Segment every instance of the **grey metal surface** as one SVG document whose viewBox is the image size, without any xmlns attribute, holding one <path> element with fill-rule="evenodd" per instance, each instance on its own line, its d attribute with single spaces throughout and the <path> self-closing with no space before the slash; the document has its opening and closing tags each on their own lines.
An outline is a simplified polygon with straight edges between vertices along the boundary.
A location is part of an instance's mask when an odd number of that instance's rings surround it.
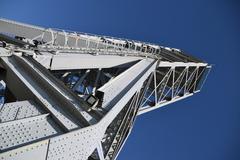
<svg viewBox="0 0 240 160">
<path fill-rule="evenodd" d="M 47 158 L 49 160 L 57 160 L 61 159 L 62 160 L 67 159 L 71 160 L 80 159 L 87 159 L 87 158 L 94 150 L 97 146 L 98 143 L 103 135 L 103 130 L 101 130 L 99 125 L 97 126 L 93 126 L 87 127 L 77 131 L 71 132 L 67 134 L 56 137 L 51 139 L 50 141 L 48 153 Z"/>
<path fill-rule="evenodd" d="M 143 57 L 133 57 L 127 56 L 129 57 L 120 56 L 100 55 L 98 56 L 89 54 L 65 53 L 60 53 L 56 55 L 54 55 L 43 53 L 43 55 L 37 55 L 33 58 L 37 61 L 42 65 L 48 69 L 55 70 L 65 70 L 84 69 L 105 68 L 109 68 L 117 66 L 143 59 L 141 58 Z M 106 62 L 107 59 L 107 64 Z M 72 63 L 67 63 L 70 62 Z"/>
<path fill-rule="evenodd" d="M 127 63 L 143 59 L 140 57 L 129 57 L 119 56 L 99 55 L 100 56 L 85 54 L 68 54 L 60 53 L 62 54 L 55 55 L 53 56 L 51 66 L 51 70 L 63 70 L 82 69 L 102 68 L 109 68 Z M 70 62 L 72 63 L 67 63 Z"/>
<path fill-rule="evenodd" d="M 59 134 L 61 132 L 56 126 L 52 120 L 47 116 L 50 114 L 45 114 L 41 115 L 28 118 L 2 123 L 0 125 L 0 131 L 1 129 L 0 137 L 1 141 L 0 142 L 0 147 L 1 151 L 2 151 L 16 147 L 20 146 L 29 142 L 35 141 L 41 139 L 45 139 L 51 136 Z"/>
<path fill-rule="evenodd" d="M 39 115 L 45 112 L 41 109 L 42 108 L 35 106 L 37 105 L 32 103 L 34 102 L 28 101 L 21 101 L 19 102 L 5 103 L 1 110 L 0 111 L 0 123 L 15 120 L 30 117 Z"/>
<path fill-rule="evenodd" d="M 32 143 L 32 144 L 17 148 L 17 149 L 5 152 L 0 154 L 0 159 L 5 160 L 30 160 L 34 159 L 35 160 L 45 160 L 47 152 L 48 146 L 48 144 L 49 140 L 45 140 L 40 142 Z"/>
</svg>

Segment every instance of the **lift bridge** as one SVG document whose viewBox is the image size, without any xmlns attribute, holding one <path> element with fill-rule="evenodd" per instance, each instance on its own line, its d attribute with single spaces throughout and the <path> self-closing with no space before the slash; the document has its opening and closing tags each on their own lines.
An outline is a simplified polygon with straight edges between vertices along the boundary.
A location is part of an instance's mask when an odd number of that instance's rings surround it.
<svg viewBox="0 0 240 160">
<path fill-rule="evenodd" d="M 110 37 L 34 26 L 0 18 L 0 160 L 112 160 L 116 159 L 131 131 L 137 117 L 143 114 L 169 104 L 191 96 L 200 91 L 212 66 L 203 61 L 186 54 L 181 50 L 133 40 Z"/>
</svg>

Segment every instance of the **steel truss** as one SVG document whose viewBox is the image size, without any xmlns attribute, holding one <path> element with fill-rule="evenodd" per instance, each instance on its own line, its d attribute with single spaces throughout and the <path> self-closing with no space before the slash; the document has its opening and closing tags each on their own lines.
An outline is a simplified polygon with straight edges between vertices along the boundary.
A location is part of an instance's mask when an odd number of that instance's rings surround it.
<svg viewBox="0 0 240 160">
<path fill-rule="evenodd" d="M 77 159 L 84 160 L 104 160 L 111 160 L 116 159 L 132 129 L 137 116 L 193 95 L 200 91 L 211 69 L 210 65 L 179 50 L 148 43 L 125 39 L 81 33 L 38 27 L 4 19 L 0 19 L 0 81 L 4 86 L 0 95 L 6 102 L 0 101 L 0 159 L 9 160 L 26 160 L 30 159 L 41 160 Z"/>
</svg>

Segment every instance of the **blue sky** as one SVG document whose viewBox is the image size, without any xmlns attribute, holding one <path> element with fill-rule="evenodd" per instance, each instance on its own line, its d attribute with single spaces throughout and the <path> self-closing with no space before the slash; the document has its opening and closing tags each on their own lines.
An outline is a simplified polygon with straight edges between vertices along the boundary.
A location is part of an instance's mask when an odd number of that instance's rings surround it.
<svg viewBox="0 0 240 160">
<path fill-rule="evenodd" d="M 54 0 L 26 1 L 0 0 L 0 16 L 5 18 L 42 26 L 59 28 L 126 38 L 141 40 L 181 49 L 214 65 L 214 67 L 202 91 L 198 94 L 190 98 L 162 108 L 153 112 L 140 116 L 137 121 L 132 133 L 118 158 L 120 160 L 144 160 L 148 159 L 167 160 L 240 160 L 240 104 L 238 98 L 240 98 L 239 89 L 239 76 L 240 24 L 240 1 L 236 0 L 200 0 L 196 1 L 190 0 L 124 0 L 118 1 L 114 0 L 110 1 L 103 0 L 73 1 L 69 0 L 65 1 Z"/>
</svg>

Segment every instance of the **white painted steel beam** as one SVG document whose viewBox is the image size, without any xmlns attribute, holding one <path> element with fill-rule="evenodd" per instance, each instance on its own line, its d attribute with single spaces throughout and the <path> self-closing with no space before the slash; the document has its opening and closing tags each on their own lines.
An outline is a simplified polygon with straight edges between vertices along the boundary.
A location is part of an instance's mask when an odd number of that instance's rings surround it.
<svg viewBox="0 0 240 160">
<path fill-rule="evenodd" d="M 173 100 L 169 101 L 163 101 L 160 103 L 158 103 L 154 106 L 149 106 L 141 107 L 138 112 L 138 115 L 140 115 L 154 110 L 159 108 L 170 104 L 186 98 L 191 96 L 194 94 L 187 94 L 181 97 L 175 97 Z"/>
<path fill-rule="evenodd" d="M 128 63 L 143 59 L 142 57 L 119 56 L 100 55 L 80 54 L 59 54 L 57 55 L 53 55 L 51 64 L 50 69 L 53 70 L 64 70 L 81 69 L 85 69 L 104 68 L 110 68 L 114 67 Z"/>
<path fill-rule="evenodd" d="M 133 81 L 135 79 L 143 72 L 147 69 L 153 65 L 154 60 L 152 59 L 144 59 L 133 66 L 106 84 L 97 90 L 104 93 L 103 104 L 102 102 L 102 107 L 106 109 L 110 109 L 111 105 L 108 103 L 115 103 L 116 99 L 115 98 L 119 95 L 123 94 L 124 89 L 125 91 L 129 89 L 130 86 L 129 86 Z M 152 72 L 154 69 L 154 68 L 150 71 Z"/>
<path fill-rule="evenodd" d="M 91 156 L 91 160 L 97 157 L 101 160 L 115 160 L 130 134 L 137 115 L 141 115 L 191 96 L 200 91 L 211 68 L 208 64 L 193 57 L 186 55 L 179 50 L 143 42 L 117 38 L 80 33 L 40 27 L 12 21 L 0 18 L 0 41 L 6 41 L 5 45 L 0 46 L 0 72 L 0 80 L 3 78 L 12 94 L 12 98 L 19 102 L 6 103 L 0 109 L 0 159 L 5 160 L 54 160 L 64 159 L 71 160 L 79 159 L 86 160 Z M 89 88 L 87 92 L 75 91 L 80 88 Z M 21 36 L 16 38 L 10 36 Z"/>
<path fill-rule="evenodd" d="M 197 67 L 203 66 L 201 67 L 206 66 L 209 64 L 205 63 L 201 63 L 187 62 L 188 63 L 180 62 L 172 62 L 164 61 L 160 61 L 159 65 L 157 66 L 160 67 L 195 67 L 199 66 Z"/>
</svg>

